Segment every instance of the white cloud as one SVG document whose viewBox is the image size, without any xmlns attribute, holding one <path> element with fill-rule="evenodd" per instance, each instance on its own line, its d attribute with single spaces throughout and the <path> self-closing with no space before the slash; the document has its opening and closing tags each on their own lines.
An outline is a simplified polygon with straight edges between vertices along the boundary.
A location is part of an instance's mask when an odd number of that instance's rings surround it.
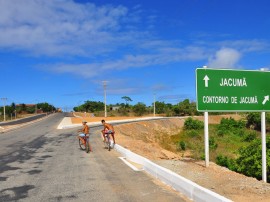
<svg viewBox="0 0 270 202">
<path fill-rule="evenodd" d="M 185 99 L 188 99 L 192 96 L 188 94 L 178 94 L 176 95 L 165 95 L 158 97 L 158 99 L 157 100 L 162 102 L 162 101 L 166 102 L 175 103 L 182 101 Z"/>
<path fill-rule="evenodd" d="M 207 66 L 210 68 L 217 68 L 221 69 L 238 68 L 237 64 L 239 61 L 241 57 L 241 53 L 238 51 L 234 49 L 228 48 L 223 48 L 219 50 L 218 50 L 213 57 L 210 58 Z"/>
<path fill-rule="evenodd" d="M 268 67 L 263 67 L 258 70 L 265 71 L 270 71 L 270 68 Z"/>
<path fill-rule="evenodd" d="M 222 41 L 218 43 L 219 46 L 224 47 L 230 47 L 230 48 L 239 50 L 243 53 L 258 51 L 260 51 L 265 50 L 270 48 L 268 42 L 264 40 L 252 39 L 250 40 L 233 40 L 235 41 L 230 40 Z"/>
<path fill-rule="evenodd" d="M 80 56 L 92 59 L 89 64 L 78 64 L 90 69 L 102 66 L 101 69 L 124 69 L 132 67 L 139 67 L 178 61 L 203 59 L 207 58 L 203 49 L 195 46 L 185 47 L 178 41 L 171 41 L 159 40 L 151 36 L 147 30 L 137 30 L 143 25 L 148 18 L 147 27 L 153 27 L 156 16 L 150 13 L 147 17 L 147 12 L 143 12 L 140 5 L 131 9 L 121 6 L 114 6 L 110 5 L 98 6 L 92 3 L 80 4 L 70 0 L 52 0 L 48 1 L 40 0 L 0 0 L 0 49 L 13 51 L 19 50 L 27 54 L 59 57 L 72 56 Z M 55 71 L 72 72 L 76 71 L 76 67 L 71 64 L 62 64 L 55 69 Z M 100 62 L 96 60 L 96 56 L 101 58 Z M 86 76 L 95 75 L 94 72 Z M 117 52 L 117 56 L 113 53 Z"/>
<path fill-rule="evenodd" d="M 32 53 L 44 55 L 64 54 L 77 55 L 104 52 L 113 43 L 115 43 L 115 36 L 120 28 L 120 22 L 121 18 L 125 18 L 127 14 L 127 8 L 120 6 L 113 7 L 111 6 L 104 6 L 98 7 L 91 3 L 83 4 L 79 4 L 69 0 L 52 0 L 48 1 L 40 0 L 0 0 L 0 48 L 20 50 L 26 50 Z"/>
<path fill-rule="evenodd" d="M 129 54 L 123 55 L 123 57 L 118 59 L 114 59 L 106 61 L 80 64 L 61 64 L 47 65 L 43 65 L 42 68 L 58 73 L 69 73 L 76 74 L 85 78 L 91 78 L 101 74 L 106 71 L 111 70 L 117 71 L 133 68 L 138 68 L 147 67 L 155 65 L 161 65 L 168 64 L 176 62 L 194 60 L 206 59 L 207 55 L 204 52 L 204 50 L 197 47 L 188 47 L 183 49 L 177 48 L 172 48 L 156 50 L 156 53 L 133 55 Z M 79 71 L 83 69 L 85 71 Z"/>
<path fill-rule="evenodd" d="M 140 5 L 130 9 L 123 6 L 114 6 L 110 5 L 98 6 L 92 3 L 86 3 L 82 4 L 69 0 L 52 0 L 48 1 L 40 0 L 0 0 L 0 49 L 14 51 L 12 50 L 26 51 L 26 54 L 60 57 L 66 59 L 66 55 L 70 56 L 71 60 L 75 62 L 77 56 L 87 58 L 87 62 L 74 63 L 66 62 L 50 65 L 43 65 L 43 69 L 59 73 L 67 73 L 79 75 L 87 78 L 91 78 L 101 74 L 107 70 L 120 70 L 168 64 L 184 61 L 198 61 L 207 60 L 212 51 L 229 43 L 231 48 L 225 48 L 218 51 L 215 56 L 209 59 L 209 66 L 221 68 L 229 68 L 236 67 L 241 55 L 237 50 L 244 52 L 259 50 L 264 49 L 263 41 L 256 40 L 246 41 L 227 41 L 211 43 L 204 41 L 191 42 L 188 44 L 179 40 L 164 40 L 150 34 L 147 29 L 143 30 L 137 30 L 147 24 L 147 27 L 153 27 L 157 16 L 152 13 L 146 14 Z M 79 70 L 84 68 L 84 72 Z"/>
</svg>

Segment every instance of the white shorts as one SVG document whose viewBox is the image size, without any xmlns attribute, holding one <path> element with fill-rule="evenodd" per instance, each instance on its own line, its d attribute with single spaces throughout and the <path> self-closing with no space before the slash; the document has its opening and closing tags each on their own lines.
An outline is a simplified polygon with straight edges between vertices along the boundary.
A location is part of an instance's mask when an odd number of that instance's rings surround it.
<svg viewBox="0 0 270 202">
<path fill-rule="evenodd" d="M 86 135 L 82 133 L 78 135 L 81 137 L 85 137 Z"/>
</svg>

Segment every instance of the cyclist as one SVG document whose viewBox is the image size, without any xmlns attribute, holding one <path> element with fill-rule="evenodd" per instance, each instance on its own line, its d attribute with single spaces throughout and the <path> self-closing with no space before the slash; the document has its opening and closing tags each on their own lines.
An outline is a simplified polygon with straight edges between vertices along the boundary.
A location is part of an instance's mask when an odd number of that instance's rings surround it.
<svg viewBox="0 0 270 202">
<path fill-rule="evenodd" d="M 90 133 L 90 129 L 88 125 L 85 123 L 88 123 L 84 120 L 85 121 L 82 121 L 83 128 L 78 130 L 78 132 L 82 132 L 77 136 L 84 137 L 90 134 L 89 131 Z M 92 149 L 89 141 L 89 150 L 92 151 Z"/>
<path fill-rule="evenodd" d="M 87 135 L 87 133 L 88 135 L 90 130 L 88 125 L 85 123 L 88 123 L 84 120 L 83 122 L 82 120 L 83 128 L 78 130 L 78 132 L 82 132 L 82 133 L 78 135 L 82 137 L 83 137 Z"/>
<path fill-rule="evenodd" d="M 111 134 L 111 135 L 113 139 L 115 145 L 115 141 L 114 132 L 115 134 L 114 127 L 110 124 L 106 123 L 105 120 L 101 120 L 102 125 L 103 123 L 104 129 L 100 132 L 102 132 L 103 138 L 104 141 L 105 139 L 105 134 Z"/>
</svg>

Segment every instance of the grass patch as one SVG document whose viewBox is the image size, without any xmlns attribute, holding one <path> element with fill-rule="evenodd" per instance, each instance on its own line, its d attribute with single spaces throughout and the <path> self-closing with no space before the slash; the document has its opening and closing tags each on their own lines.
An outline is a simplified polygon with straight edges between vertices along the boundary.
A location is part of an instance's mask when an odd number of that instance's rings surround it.
<svg viewBox="0 0 270 202">
<path fill-rule="evenodd" d="M 260 133 L 256 131 L 245 128 L 245 121 L 241 120 L 237 121 L 231 118 L 228 119 L 222 119 L 220 124 L 209 124 L 209 144 L 210 160 L 216 163 L 216 158 L 221 154 L 230 158 L 237 158 L 239 149 L 246 146 L 255 139 L 259 138 Z M 197 159 L 202 159 L 204 156 L 204 131 L 201 127 L 202 123 L 197 120 L 194 120 L 190 118 L 185 126 L 188 126 L 181 132 L 170 137 L 168 144 L 174 144 L 179 152 L 190 151 L 192 158 Z"/>
</svg>

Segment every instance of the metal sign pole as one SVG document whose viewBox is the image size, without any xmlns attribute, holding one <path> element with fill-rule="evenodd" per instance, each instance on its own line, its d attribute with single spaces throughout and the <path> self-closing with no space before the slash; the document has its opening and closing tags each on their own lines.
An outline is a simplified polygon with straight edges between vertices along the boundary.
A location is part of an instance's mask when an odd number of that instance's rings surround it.
<svg viewBox="0 0 270 202">
<path fill-rule="evenodd" d="M 267 177 L 266 160 L 266 131 L 265 116 L 265 112 L 262 112 L 261 115 L 261 130 L 262 146 L 262 180 L 265 182 L 267 182 Z"/>
<path fill-rule="evenodd" d="M 208 122 L 208 112 L 204 112 L 204 135 L 205 141 L 204 139 L 205 143 L 205 166 L 208 167 L 209 165 L 209 137 Z"/>
<path fill-rule="evenodd" d="M 209 136 L 208 121 L 208 112 L 204 112 L 204 135 L 205 141 L 204 139 L 205 143 L 205 167 L 208 167 L 209 165 Z M 207 69 L 207 66 L 203 66 L 204 69 Z M 207 85 L 206 87 L 208 87 Z"/>
</svg>

